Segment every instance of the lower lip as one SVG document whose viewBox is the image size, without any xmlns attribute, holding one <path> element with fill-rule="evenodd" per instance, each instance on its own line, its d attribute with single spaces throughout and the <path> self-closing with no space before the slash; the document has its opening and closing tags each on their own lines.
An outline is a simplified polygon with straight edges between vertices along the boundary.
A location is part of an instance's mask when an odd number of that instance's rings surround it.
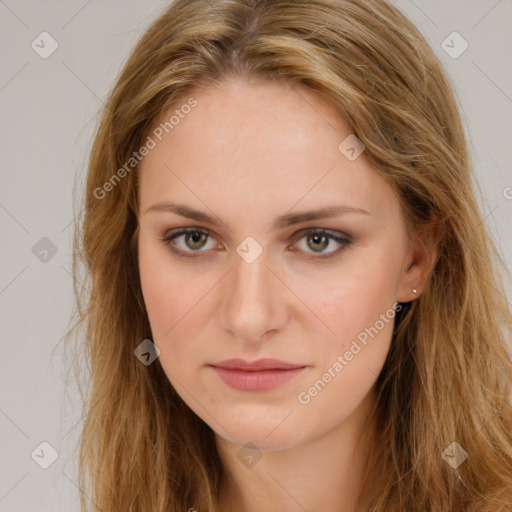
<svg viewBox="0 0 512 512">
<path fill-rule="evenodd" d="M 266 391 L 277 387 L 291 380 L 305 370 L 305 367 L 293 369 L 278 369 L 254 371 L 249 371 L 230 369 L 211 366 L 224 382 L 231 387 L 243 391 Z"/>
</svg>

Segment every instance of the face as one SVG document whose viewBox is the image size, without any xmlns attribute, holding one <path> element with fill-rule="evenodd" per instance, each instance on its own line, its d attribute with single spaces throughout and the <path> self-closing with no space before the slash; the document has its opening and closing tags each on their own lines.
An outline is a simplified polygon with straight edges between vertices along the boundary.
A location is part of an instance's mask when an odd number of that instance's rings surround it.
<svg viewBox="0 0 512 512">
<path fill-rule="evenodd" d="M 369 164 L 364 152 L 354 160 L 353 152 L 337 149 L 351 132 L 347 123 L 313 91 L 282 84 L 251 85 L 232 78 L 216 88 L 197 89 L 158 119 L 155 129 L 179 109 L 170 129 L 152 132 L 156 143 L 140 164 L 138 250 L 142 290 L 160 362 L 171 384 L 191 409 L 225 440 L 240 445 L 250 442 L 264 450 L 288 449 L 323 435 L 344 423 L 370 394 L 388 352 L 392 335 L 396 300 L 411 301 L 410 250 L 396 194 Z M 231 359 L 263 363 L 251 368 L 227 368 Z M 302 214 L 327 208 L 339 209 L 331 215 L 308 216 Z"/>
</svg>

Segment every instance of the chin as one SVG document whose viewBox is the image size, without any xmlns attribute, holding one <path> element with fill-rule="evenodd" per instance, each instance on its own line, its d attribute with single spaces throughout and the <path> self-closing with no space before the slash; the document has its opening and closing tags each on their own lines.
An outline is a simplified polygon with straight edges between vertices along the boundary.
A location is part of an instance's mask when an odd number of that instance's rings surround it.
<svg viewBox="0 0 512 512">
<path fill-rule="evenodd" d="M 297 418 L 293 419 L 294 414 L 289 414 L 291 409 L 284 409 L 273 414 L 264 415 L 258 407 L 252 413 L 248 408 L 244 409 L 242 418 L 239 408 L 234 407 L 233 414 L 220 413 L 218 417 L 223 418 L 221 422 L 229 434 L 217 424 L 210 425 L 216 434 L 230 443 L 240 446 L 244 446 L 249 443 L 264 451 L 270 451 L 285 450 L 296 446 L 301 443 L 304 432 L 302 427 L 299 431 L 296 422 Z M 303 422 L 299 422 L 304 427 Z"/>
<path fill-rule="evenodd" d="M 301 440 L 294 435 L 289 429 L 283 430 L 280 434 L 274 433 L 268 436 L 268 431 L 263 432 L 253 428 L 240 428 L 236 430 L 230 430 L 232 437 L 227 436 L 224 432 L 216 432 L 217 435 L 232 444 L 240 447 L 240 449 L 260 451 L 279 451 L 291 449 L 300 444 Z"/>
</svg>

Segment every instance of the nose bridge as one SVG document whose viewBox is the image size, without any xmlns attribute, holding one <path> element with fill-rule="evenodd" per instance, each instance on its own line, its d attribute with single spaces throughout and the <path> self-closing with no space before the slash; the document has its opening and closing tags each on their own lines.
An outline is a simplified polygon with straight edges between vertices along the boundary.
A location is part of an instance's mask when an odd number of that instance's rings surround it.
<svg viewBox="0 0 512 512">
<path fill-rule="evenodd" d="M 241 243 L 237 248 L 236 254 L 233 254 L 233 270 L 225 283 L 223 294 L 225 298 L 223 305 L 223 327 L 231 332 L 235 337 L 245 341 L 257 341 L 268 332 L 279 328 L 284 320 L 284 313 L 285 309 L 283 291 L 277 289 L 283 286 L 267 267 L 272 266 L 267 253 L 262 247 L 258 248 L 254 241 L 248 240 Z"/>
</svg>

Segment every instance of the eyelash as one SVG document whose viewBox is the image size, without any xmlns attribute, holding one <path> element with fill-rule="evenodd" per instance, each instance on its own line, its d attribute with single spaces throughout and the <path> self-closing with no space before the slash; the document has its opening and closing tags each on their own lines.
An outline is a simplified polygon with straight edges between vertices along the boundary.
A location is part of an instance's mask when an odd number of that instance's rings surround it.
<svg viewBox="0 0 512 512">
<path fill-rule="evenodd" d="M 334 240 L 342 246 L 333 251 L 324 254 L 320 253 L 316 254 L 312 253 L 311 258 L 315 260 L 324 260 L 332 257 L 336 255 L 347 246 L 352 243 L 350 237 L 344 237 L 336 235 L 324 229 L 318 228 L 300 230 L 292 236 L 294 243 L 311 234 L 324 235 L 330 240 Z M 202 250 L 196 251 L 185 251 L 176 248 L 176 246 L 172 243 L 175 238 L 191 233 L 197 233 L 204 234 L 212 238 L 213 238 L 208 230 L 193 227 L 189 228 L 181 228 L 171 233 L 160 239 L 170 251 L 180 257 L 190 257 L 195 258 L 189 253 L 194 253 L 207 252 Z"/>
</svg>

